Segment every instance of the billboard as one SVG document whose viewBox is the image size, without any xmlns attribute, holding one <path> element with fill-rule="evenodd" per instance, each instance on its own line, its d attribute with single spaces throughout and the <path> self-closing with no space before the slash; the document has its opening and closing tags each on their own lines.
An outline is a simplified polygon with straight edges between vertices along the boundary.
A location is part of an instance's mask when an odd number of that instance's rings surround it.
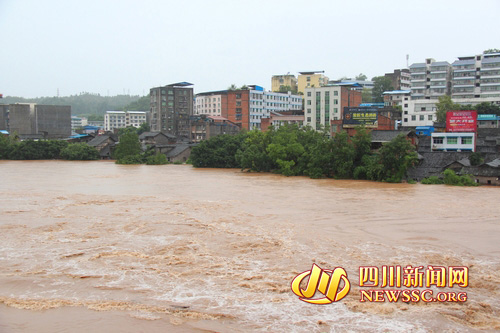
<svg viewBox="0 0 500 333">
<path fill-rule="evenodd" d="M 476 132 L 477 126 L 476 121 L 477 123 L 477 112 L 472 110 L 470 111 L 448 111 L 446 115 L 446 132 Z"/>
<path fill-rule="evenodd" d="M 364 126 L 368 128 L 378 128 L 378 108 L 370 107 L 345 107 L 343 117 L 343 128 L 353 128 L 357 126 Z"/>
</svg>

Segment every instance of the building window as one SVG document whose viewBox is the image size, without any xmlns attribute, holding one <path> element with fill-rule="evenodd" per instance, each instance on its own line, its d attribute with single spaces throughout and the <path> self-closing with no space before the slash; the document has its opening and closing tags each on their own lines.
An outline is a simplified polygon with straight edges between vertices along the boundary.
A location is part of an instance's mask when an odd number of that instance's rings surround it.
<svg viewBox="0 0 500 333">
<path fill-rule="evenodd" d="M 338 91 L 334 91 L 334 96 L 338 96 Z"/>
<path fill-rule="evenodd" d="M 464 144 L 472 144 L 472 137 L 462 137 L 461 139 L 461 143 Z"/>
<path fill-rule="evenodd" d="M 308 76 L 306 79 L 307 82 L 310 82 L 311 81 L 311 77 Z"/>
<path fill-rule="evenodd" d="M 307 110 L 307 113 L 311 113 L 311 109 L 309 107 Z"/>
<path fill-rule="evenodd" d="M 419 120 L 422 121 L 424 120 L 424 115 L 420 115 Z"/>
<path fill-rule="evenodd" d="M 404 122 L 408 122 L 408 118 L 404 118 Z"/>
<path fill-rule="evenodd" d="M 311 100 L 307 100 L 307 105 L 311 105 Z"/>
<path fill-rule="evenodd" d="M 307 96 L 310 97 L 311 97 L 311 92 L 309 92 L 311 91 L 307 92 Z"/>
<path fill-rule="evenodd" d="M 433 120 L 433 116 L 432 115 L 428 115 L 428 120 Z"/>
<path fill-rule="evenodd" d="M 433 140 L 433 144 L 443 144 L 443 139 L 445 138 L 441 137 L 434 137 Z"/>
<path fill-rule="evenodd" d="M 458 144 L 458 138 L 456 137 L 448 137 L 447 140 L 447 144 Z"/>
<path fill-rule="evenodd" d="M 411 118 L 412 121 L 416 121 L 416 115 L 412 115 Z"/>
<path fill-rule="evenodd" d="M 307 117 L 307 122 L 311 122 L 311 117 Z"/>
<path fill-rule="evenodd" d="M 337 105 L 338 105 L 338 99 L 334 99 L 334 104 Z"/>
<path fill-rule="evenodd" d="M 241 106 L 241 101 L 236 101 L 236 106 Z"/>
<path fill-rule="evenodd" d="M 241 94 L 236 94 L 236 99 L 241 99 Z"/>
<path fill-rule="evenodd" d="M 334 113 L 338 113 L 338 108 L 334 108 Z"/>
</svg>

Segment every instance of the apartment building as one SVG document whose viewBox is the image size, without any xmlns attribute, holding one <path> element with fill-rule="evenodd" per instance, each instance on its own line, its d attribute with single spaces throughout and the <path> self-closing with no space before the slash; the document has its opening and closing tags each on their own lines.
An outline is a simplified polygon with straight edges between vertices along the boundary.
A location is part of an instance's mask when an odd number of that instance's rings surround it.
<svg viewBox="0 0 500 333">
<path fill-rule="evenodd" d="M 460 57 L 456 61 L 452 63 L 453 70 L 452 83 L 452 98 L 495 98 L 500 102 L 500 53 L 495 53 L 491 54 L 483 54 L 474 56 Z"/>
<path fill-rule="evenodd" d="M 104 128 L 106 131 L 110 131 L 131 126 L 138 128 L 144 123 L 148 122 L 148 111 L 107 111 L 104 118 Z"/>
<path fill-rule="evenodd" d="M 187 82 L 180 82 L 150 89 L 150 103 L 151 119 L 150 121 L 151 131 L 168 133 L 177 137 L 190 138 L 190 127 L 189 118 L 193 113 L 194 104 L 193 103 L 193 91 L 192 84 Z"/>
<path fill-rule="evenodd" d="M 429 99 L 437 99 L 441 96 L 450 94 L 452 66 L 447 61 L 440 61 L 438 62 L 431 58 L 429 58 L 423 63 L 415 63 L 410 66 L 410 78 L 411 100 Z"/>
<path fill-rule="evenodd" d="M 328 84 L 329 78 L 324 75 L 324 71 L 313 71 L 309 72 L 299 72 L 298 81 L 298 93 L 305 93 L 305 88 L 316 87 L 320 87 Z"/>
<path fill-rule="evenodd" d="M 395 90 L 410 90 L 411 86 L 411 79 L 410 70 L 408 69 L 397 69 L 392 73 L 387 73 L 386 72 L 385 77 L 387 77 L 391 80 L 393 89 Z"/>
<path fill-rule="evenodd" d="M 249 130 L 256 129 L 261 129 L 261 118 L 268 118 L 271 112 L 298 111 L 302 110 L 302 96 L 292 94 L 291 92 L 281 93 L 266 91 L 261 86 L 251 85 L 247 89 L 216 91 L 197 94 L 194 102 L 196 115 L 221 116 L 236 124 L 242 128 Z"/>
<path fill-rule="evenodd" d="M 227 108 L 227 104 L 226 91 L 216 92 L 201 93 L 196 95 L 194 105 L 194 115 L 200 115 L 221 116 L 223 108 Z"/>
<path fill-rule="evenodd" d="M 286 87 L 290 87 L 292 92 L 297 92 L 298 90 L 298 81 L 295 75 L 285 74 L 287 75 L 273 75 L 272 78 L 271 83 L 272 89 L 270 89 L 274 92 L 279 92 Z"/>
<path fill-rule="evenodd" d="M 359 106 L 362 102 L 361 97 L 361 92 L 356 89 L 360 86 L 356 85 L 335 84 L 319 87 L 305 88 L 304 125 L 309 126 L 316 130 L 326 129 L 330 130 L 330 120 L 341 120 L 343 116 L 343 108 Z"/>
</svg>

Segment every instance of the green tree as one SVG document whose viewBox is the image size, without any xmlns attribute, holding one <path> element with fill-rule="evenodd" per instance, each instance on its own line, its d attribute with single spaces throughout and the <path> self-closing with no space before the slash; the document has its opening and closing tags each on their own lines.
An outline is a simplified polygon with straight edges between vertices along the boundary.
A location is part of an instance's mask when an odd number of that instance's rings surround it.
<svg viewBox="0 0 500 333">
<path fill-rule="evenodd" d="M 392 82 L 390 78 L 385 76 L 379 76 L 372 78 L 372 80 L 374 85 L 372 89 L 372 99 L 374 103 L 379 103 L 383 102 L 383 95 L 382 95 L 385 91 L 389 91 L 394 90 L 394 87 L 392 86 Z"/>
<path fill-rule="evenodd" d="M 157 153 L 157 154 L 150 156 L 147 158 L 146 159 L 146 165 L 163 165 L 168 163 L 167 159 L 165 154 Z"/>
<path fill-rule="evenodd" d="M 140 135 L 143 133 L 151 131 L 150 130 L 150 126 L 149 124 L 145 122 L 146 123 L 142 123 L 139 127 L 138 129 L 137 127 L 137 134 Z"/>
<path fill-rule="evenodd" d="M 130 103 L 122 108 L 122 110 L 127 111 L 146 111 L 150 110 L 150 103 L 151 103 L 149 95 L 141 97 L 137 100 Z"/>
<path fill-rule="evenodd" d="M 137 133 L 137 128 L 131 125 L 129 125 L 129 126 L 118 129 L 118 136 L 120 137 L 125 134 L 128 133 Z"/>
<path fill-rule="evenodd" d="M 355 149 L 353 145 L 349 140 L 349 137 L 346 131 L 341 131 L 335 135 L 335 136 L 331 141 L 331 148 L 333 160 L 332 163 L 332 170 L 335 178 L 343 178 L 341 179 L 351 178 L 353 170 L 355 154 Z"/>
<path fill-rule="evenodd" d="M 372 92 L 372 90 L 367 88 L 363 88 L 362 93 L 361 91 L 362 101 L 364 103 L 371 103 L 373 99 Z"/>
<path fill-rule="evenodd" d="M 117 160 L 123 159 L 128 156 L 141 155 L 141 148 L 138 136 L 134 127 L 134 131 L 130 131 L 120 136 L 118 144 L 114 152 L 113 157 Z"/>
<path fill-rule="evenodd" d="M 268 155 L 267 151 L 267 147 L 271 142 L 271 138 L 274 133 L 274 128 L 270 128 L 267 132 L 263 132 L 255 130 L 248 132 L 242 144 L 235 157 L 237 162 L 242 169 L 246 169 L 258 172 L 268 172 L 274 169 L 275 166 L 272 160 Z"/>
<path fill-rule="evenodd" d="M 271 143 L 267 146 L 266 151 L 271 159 L 278 167 L 277 172 L 287 176 L 299 175 L 303 173 L 303 170 L 297 162 L 300 160 L 305 151 L 303 145 L 298 140 L 298 128 L 295 126 L 282 126 L 277 129 L 276 134 L 272 136 Z"/>
<path fill-rule="evenodd" d="M 474 109 L 477 110 L 478 114 L 491 114 L 500 115 L 500 106 L 490 102 L 483 102 L 478 104 L 476 104 Z"/>
<path fill-rule="evenodd" d="M 484 158 L 483 158 L 481 153 L 479 152 L 474 152 L 469 156 L 469 160 L 472 166 L 476 166 L 481 164 L 484 162 Z"/>
<path fill-rule="evenodd" d="M 460 110 L 460 105 L 453 102 L 450 96 L 446 95 L 438 97 L 438 103 L 436 103 L 436 117 L 438 122 L 446 122 L 446 113 L 451 110 Z"/>
<path fill-rule="evenodd" d="M 389 142 L 384 144 L 379 151 L 379 161 L 382 166 L 382 172 L 379 180 L 390 182 L 400 182 L 406 175 L 407 169 L 415 165 L 418 160 L 418 156 L 413 145 L 411 143 L 403 134 L 401 134 Z"/>
<path fill-rule="evenodd" d="M 241 168 L 241 167 L 236 158 L 236 154 L 241 148 L 243 142 L 246 136 L 246 132 L 240 132 L 239 134 L 234 136 L 227 134 L 217 136 L 201 142 L 196 146 L 192 150 L 190 157 L 193 167 L 231 168 Z"/>
<path fill-rule="evenodd" d="M 371 136 L 370 132 L 364 126 L 355 127 L 356 133 L 351 139 L 354 149 L 355 154 L 354 157 L 354 166 L 355 168 L 362 165 L 363 156 L 370 154 L 371 148 Z"/>
<path fill-rule="evenodd" d="M 496 53 L 500 53 L 500 49 L 488 49 L 484 51 L 483 50 L 483 54 L 489 54 Z"/>
<path fill-rule="evenodd" d="M 61 158 L 68 160 L 99 160 L 99 154 L 98 150 L 94 147 L 90 146 L 85 143 L 75 143 L 73 144 L 69 144 L 68 146 L 61 150 Z"/>
<path fill-rule="evenodd" d="M 367 77 L 365 74 L 361 73 L 354 78 L 358 81 L 366 81 Z"/>
<path fill-rule="evenodd" d="M 236 85 L 234 83 L 230 85 L 227 89 L 227 90 L 234 91 L 238 89 Z"/>
</svg>

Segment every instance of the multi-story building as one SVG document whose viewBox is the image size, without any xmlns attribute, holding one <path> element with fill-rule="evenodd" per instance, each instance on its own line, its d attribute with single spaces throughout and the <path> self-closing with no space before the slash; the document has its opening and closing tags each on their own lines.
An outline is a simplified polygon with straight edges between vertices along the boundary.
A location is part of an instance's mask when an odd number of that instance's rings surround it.
<svg viewBox="0 0 500 333">
<path fill-rule="evenodd" d="M 22 138 L 44 138 L 49 139 L 68 138 L 71 134 L 71 106 L 50 105 L 28 104 L 11 104 L 9 107 L 9 132 L 12 136 L 15 132 Z"/>
<path fill-rule="evenodd" d="M 450 64 L 445 61 L 436 62 L 433 58 L 429 58 L 423 63 L 416 63 L 411 65 L 410 70 L 411 96 L 412 100 L 427 99 L 437 99 L 441 96 L 450 94 L 451 81 L 450 83 L 452 69 Z"/>
<path fill-rule="evenodd" d="M 483 54 L 474 56 L 460 57 L 452 64 L 453 68 L 452 89 L 452 98 L 497 98 L 500 102 L 500 53 L 494 53 L 492 54 Z"/>
<path fill-rule="evenodd" d="M 392 85 L 395 91 L 396 90 L 410 90 L 411 86 L 410 82 L 410 70 L 408 69 L 397 69 L 392 73 L 387 73 L 384 75 L 390 79 L 391 79 Z"/>
<path fill-rule="evenodd" d="M 195 98 L 194 107 L 194 115 L 202 115 L 221 116 L 223 108 L 227 108 L 227 91 L 222 91 L 220 92 L 210 92 L 197 94 Z"/>
<path fill-rule="evenodd" d="M 284 88 L 289 87 L 290 87 L 291 91 L 295 93 L 298 91 L 298 83 L 297 78 L 293 75 L 288 74 L 284 75 L 273 75 L 272 78 L 272 89 L 270 89 L 274 92 L 281 92 Z"/>
<path fill-rule="evenodd" d="M 275 128 L 278 128 L 285 125 L 297 125 L 298 127 L 302 127 L 304 122 L 304 116 L 303 112 L 285 112 L 281 113 L 275 112 L 271 112 L 269 118 L 262 118 L 261 123 L 261 127 L 262 131 L 267 131 L 271 125 Z"/>
<path fill-rule="evenodd" d="M 315 87 L 320 87 L 328 84 L 329 78 L 323 75 L 324 71 L 313 71 L 309 72 L 299 72 L 298 81 L 298 93 L 304 93 L 306 88 Z"/>
<path fill-rule="evenodd" d="M 107 131 L 111 131 L 115 129 L 123 128 L 131 126 L 138 128 L 144 123 L 148 122 L 148 111 L 107 111 L 104 118 L 104 129 Z"/>
<path fill-rule="evenodd" d="M 190 127 L 189 118 L 193 113 L 193 91 L 192 84 L 187 82 L 181 82 L 150 89 L 151 117 L 150 125 L 152 131 L 160 132 L 160 131 L 168 133 L 180 138 L 184 138 L 188 139 L 190 136 Z"/>
<path fill-rule="evenodd" d="M 305 96 L 304 117 L 305 115 L 304 125 L 310 125 L 313 129 L 320 130 L 326 127 L 330 131 L 330 120 L 341 120 L 343 116 L 343 108 L 359 106 L 361 103 L 361 92 L 358 90 L 353 90 L 359 86 L 336 84 L 319 87 L 311 87 L 305 89 Z"/>
<path fill-rule="evenodd" d="M 75 129 L 82 128 L 82 127 L 87 125 L 88 124 L 87 120 L 88 121 L 86 117 L 71 116 L 71 128 L 74 132 Z"/>
<path fill-rule="evenodd" d="M 384 106 L 399 107 L 401 108 L 403 120 L 409 113 L 409 104 L 411 97 L 411 90 L 395 90 L 393 91 L 387 91 L 383 93 L 384 102 Z"/>
<path fill-rule="evenodd" d="M 195 110 L 196 115 L 221 116 L 236 124 L 242 128 L 249 130 L 254 129 L 261 129 L 261 119 L 269 117 L 270 112 L 297 111 L 302 110 L 302 96 L 289 93 L 280 93 L 265 91 L 261 86 L 251 85 L 247 89 L 216 91 L 197 94 L 195 100 Z"/>
</svg>

